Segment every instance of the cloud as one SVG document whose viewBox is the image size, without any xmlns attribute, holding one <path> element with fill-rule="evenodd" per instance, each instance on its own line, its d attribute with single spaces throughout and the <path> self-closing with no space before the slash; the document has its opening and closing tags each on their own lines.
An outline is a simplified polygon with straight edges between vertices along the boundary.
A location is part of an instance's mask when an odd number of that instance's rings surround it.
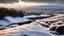
<svg viewBox="0 0 64 36">
<path fill-rule="evenodd" d="M 18 0 L 0 0 L 0 3 L 9 3 L 18 2 Z"/>
<path fill-rule="evenodd" d="M 23 8 L 31 6 L 36 6 L 43 5 L 41 6 L 45 5 L 48 6 L 46 5 L 58 6 L 56 5 L 60 6 L 64 6 L 64 0 L 20 0 L 22 2 L 18 2 L 19 0 L 0 0 L 0 7 L 4 7 L 11 8 Z M 13 2 L 17 2 L 17 3 L 13 3 Z M 5 4 L 6 3 L 8 4 Z"/>
<path fill-rule="evenodd" d="M 23 0 L 21 1 L 30 2 L 55 2 L 57 0 Z"/>
<path fill-rule="evenodd" d="M 60 1 L 64 1 L 64 0 L 23 0 L 21 1 L 32 2 L 53 2 Z"/>
<path fill-rule="evenodd" d="M 23 0 L 21 1 L 28 2 L 35 2 L 44 3 L 42 2 L 47 3 L 64 3 L 64 0 Z"/>
<path fill-rule="evenodd" d="M 32 2 L 39 3 L 43 3 L 54 4 L 60 4 L 64 5 L 63 2 L 64 4 L 64 0 L 21 0 L 20 1 L 27 2 Z M 10 3 L 17 2 L 20 0 L 4 0 L 0 0 L 0 3 Z"/>
<path fill-rule="evenodd" d="M 54 4 L 64 5 L 64 0 L 23 0 L 21 1 L 27 2 L 31 2 L 42 3 Z"/>
<path fill-rule="evenodd" d="M 44 2 L 49 2 L 47 3 L 52 2 L 59 2 L 63 3 L 64 1 L 64 0 L 22 0 L 20 1 L 29 2 L 41 2 L 39 3 Z M 4 3 L 11 2 L 18 2 L 20 0 L 0 0 L 0 3 Z"/>
</svg>

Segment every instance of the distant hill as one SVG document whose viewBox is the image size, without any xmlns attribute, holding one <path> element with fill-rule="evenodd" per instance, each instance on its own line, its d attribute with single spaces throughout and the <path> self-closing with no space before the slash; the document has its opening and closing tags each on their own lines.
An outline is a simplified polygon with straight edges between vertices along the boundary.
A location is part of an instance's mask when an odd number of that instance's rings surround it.
<svg viewBox="0 0 64 36">
<path fill-rule="evenodd" d="M 49 15 L 58 14 L 63 14 L 64 12 L 64 6 L 32 6 L 22 9 L 24 11 L 28 13 L 29 14 L 51 14 Z"/>
<path fill-rule="evenodd" d="M 64 6 L 32 6 L 30 7 L 25 8 L 22 10 L 28 10 L 35 11 L 33 10 L 40 11 L 44 11 L 42 10 L 46 11 L 48 11 L 52 10 L 50 11 L 55 10 L 60 11 L 64 11 Z"/>
</svg>

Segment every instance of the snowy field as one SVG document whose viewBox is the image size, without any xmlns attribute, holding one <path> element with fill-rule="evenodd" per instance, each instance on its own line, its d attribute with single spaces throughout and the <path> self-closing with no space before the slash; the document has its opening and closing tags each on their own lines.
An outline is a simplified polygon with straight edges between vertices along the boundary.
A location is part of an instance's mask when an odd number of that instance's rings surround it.
<svg viewBox="0 0 64 36">
<path fill-rule="evenodd" d="M 30 15 L 22 17 L 24 18 L 35 18 L 42 17 L 42 18 L 46 17 L 50 17 L 52 15 L 45 15 L 41 14 L 43 15 Z"/>
<path fill-rule="evenodd" d="M 31 21 L 31 20 L 25 18 L 19 17 L 15 17 L 9 16 L 5 16 L 4 19 L 0 20 L 0 29 L 5 28 L 7 28 L 7 26 L 12 25 L 18 26 L 18 23 L 23 23 Z"/>
<path fill-rule="evenodd" d="M 24 35 L 31 36 L 57 36 L 49 32 L 48 31 L 50 30 L 42 26 L 41 25 L 34 22 L 30 23 L 32 24 L 28 24 L 20 26 L 15 28 L 11 28 L 3 30 L 0 31 L 0 33 L 1 31 L 0 36 L 26 36 Z"/>
<path fill-rule="evenodd" d="M 7 28 L 3 30 L 0 30 L 1 33 L 0 33 L 0 36 L 64 36 L 64 35 L 56 35 L 56 34 L 53 34 L 53 33 L 57 33 L 55 31 L 51 31 L 49 28 L 47 28 L 41 25 L 41 21 L 43 24 L 46 24 L 42 22 L 43 20 L 45 20 L 45 19 L 40 19 L 40 20 L 37 20 L 29 24 L 21 25 L 13 28 Z M 20 22 L 22 20 L 22 22 L 25 21 L 25 20 L 28 21 L 25 17 L 23 21 L 23 18 L 20 17 L 17 17 L 17 18 L 8 17 L 8 16 L 3 18 L 4 18 L 9 20 L 8 22 L 11 22 L 12 23 Z M 56 20 L 57 18 L 59 19 L 58 17 L 60 16 L 60 17 L 63 17 L 63 15 L 59 15 L 59 16 L 54 16 L 55 19 Z M 49 19 L 53 19 L 53 17 L 50 18 L 46 18 L 46 21 L 48 21 Z M 0 20 L 0 22 L 4 21 L 5 22 L 4 20 Z M 7 25 L 7 23 L 4 24 L 4 25 L 6 24 Z M 15 19 L 17 19 L 15 20 Z M 12 20 L 14 20 L 12 21 Z M 11 20 L 10 20 L 11 19 Z M 2 25 L 2 24 L 1 25 Z M 51 33 L 52 32 L 52 33 Z"/>
</svg>

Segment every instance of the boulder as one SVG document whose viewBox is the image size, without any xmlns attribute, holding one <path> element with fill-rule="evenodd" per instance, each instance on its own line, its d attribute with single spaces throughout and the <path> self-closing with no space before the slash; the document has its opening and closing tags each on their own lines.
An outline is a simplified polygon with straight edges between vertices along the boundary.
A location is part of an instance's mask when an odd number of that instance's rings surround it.
<svg viewBox="0 0 64 36">
<path fill-rule="evenodd" d="M 11 24 L 6 27 L 11 28 L 12 28 L 20 26 L 17 24 Z"/>
<path fill-rule="evenodd" d="M 0 30 L 6 29 L 5 28 L 5 26 L 4 28 L 1 24 L 0 26 Z"/>
<path fill-rule="evenodd" d="M 57 26 L 55 25 L 50 25 L 49 27 L 51 31 L 55 31 Z"/>
<path fill-rule="evenodd" d="M 61 34 L 64 34 L 64 24 L 62 25 L 58 25 L 56 29 L 56 33 L 57 32 Z"/>
</svg>

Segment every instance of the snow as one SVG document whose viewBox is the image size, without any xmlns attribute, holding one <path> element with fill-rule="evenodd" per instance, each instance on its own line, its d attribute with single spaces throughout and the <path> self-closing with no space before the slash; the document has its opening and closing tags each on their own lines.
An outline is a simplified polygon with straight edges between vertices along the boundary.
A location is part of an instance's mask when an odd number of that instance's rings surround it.
<svg viewBox="0 0 64 36">
<path fill-rule="evenodd" d="M 41 14 L 40 16 L 45 17 L 49 17 L 51 15 L 45 15 Z"/>
<path fill-rule="evenodd" d="M 17 21 L 18 22 L 25 22 L 30 20 L 28 19 L 19 17 L 15 17 L 15 18 Z"/>
<path fill-rule="evenodd" d="M 25 18 L 34 18 L 39 16 L 33 15 L 29 15 L 27 16 L 22 17 Z"/>
<path fill-rule="evenodd" d="M 31 20 L 20 17 L 14 17 L 16 18 L 9 16 L 5 16 L 7 17 L 3 17 L 8 20 L 12 23 L 14 23 L 25 22 L 29 21 Z"/>
<path fill-rule="evenodd" d="M 10 16 L 5 16 L 7 17 L 3 17 L 8 20 L 12 23 L 16 23 L 17 22 L 14 18 Z"/>
<path fill-rule="evenodd" d="M 23 35 L 32 36 L 57 36 L 53 34 L 48 32 L 45 27 L 41 26 L 41 25 L 34 22 L 30 23 L 32 24 L 28 24 L 20 26 L 15 28 L 11 28 L 7 29 L 3 32 L 6 32 L 3 34 L 2 30 L 1 32 L 0 30 L 1 33 L 2 32 L 1 34 L 0 32 L 1 36 L 2 35 L 11 36 L 25 36 Z M 6 31 L 7 30 L 9 31 Z M 10 30 L 11 30 L 11 31 L 10 32 Z"/>
<path fill-rule="evenodd" d="M 17 27 L 5 29 L 5 30 L 0 31 L 0 33 L 1 31 L 0 36 L 4 36 L 2 35 L 7 36 L 26 36 L 24 35 L 31 36 L 59 36 L 57 35 L 50 33 L 54 31 L 50 31 L 50 29 L 45 27 L 40 24 L 43 23 L 41 24 L 46 24 L 46 23 L 39 21 L 41 20 L 37 20 L 29 24 L 21 25 Z M 7 23 L 10 22 L 8 23 L 12 22 L 10 23 L 16 23 L 22 21 L 20 22 L 29 21 L 29 20 L 24 17 L 25 18 L 20 17 L 16 17 L 7 16 L 5 17 L 4 18 L 10 21 L 0 20 L 1 24 L 2 25 L 3 25 L 2 23 L 4 22 L 4 25 L 8 25 Z M 58 35 L 60 36 L 64 36 L 64 35 Z M 4 27 L 3 26 L 0 26 L 0 27 Z M 34 17 L 36 17 L 35 15 Z M 46 20 L 47 20 L 47 19 L 46 18 Z"/>
<path fill-rule="evenodd" d="M 9 25 L 11 24 L 14 25 L 13 23 L 19 23 L 21 22 L 22 23 L 30 21 L 31 20 L 20 17 L 14 17 L 16 18 L 9 16 L 5 16 L 4 18 L 6 19 L 0 20 L 0 26 L 1 24 L 0 29 L 3 28 L 5 28 Z M 17 25 L 18 24 L 16 24 L 16 25 Z"/>
<path fill-rule="evenodd" d="M 59 21 L 55 23 L 52 23 L 52 25 L 59 25 L 64 24 L 64 22 L 60 21 Z"/>
<path fill-rule="evenodd" d="M 27 16 L 22 17 L 25 18 L 32 18 L 43 17 L 49 17 L 51 15 L 29 15 Z"/>
<path fill-rule="evenodd" d="M 2 25 L 4 27 L 5 27 L 11 23 L 9 22 L 4 20 L 0 20 L 0 25 Z M 1 27 L 1 26 L 0 26 L 0 27 Z"/>
</svg>

